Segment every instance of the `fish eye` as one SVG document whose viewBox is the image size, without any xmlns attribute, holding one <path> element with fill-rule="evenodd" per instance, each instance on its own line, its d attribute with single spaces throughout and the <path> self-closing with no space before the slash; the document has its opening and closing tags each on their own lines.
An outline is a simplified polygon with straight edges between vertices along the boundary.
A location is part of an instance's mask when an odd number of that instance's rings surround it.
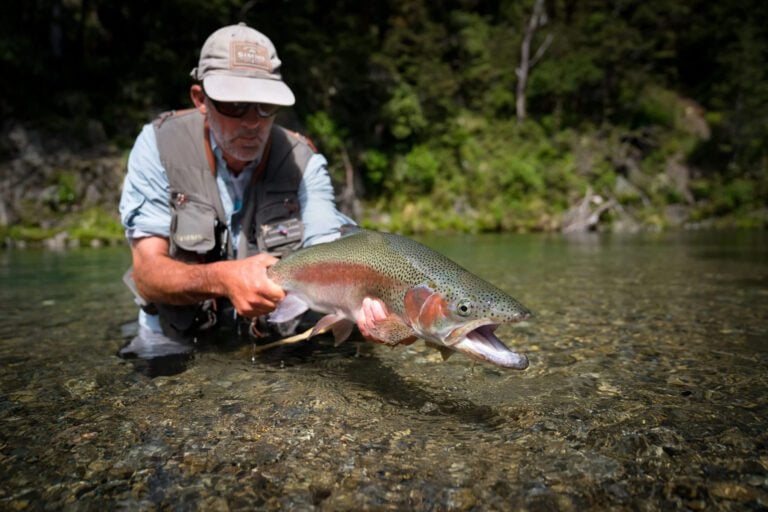
<svg viewBox="0 0 768 512">
<path fill-rule="evenodd" d="M 469 316 L 472 311 L 472 306 L 471 301 L 466 299 L 461 301 L 457 304 L 456 309 L 457 313 L 461 316 Z"/>
</svg>

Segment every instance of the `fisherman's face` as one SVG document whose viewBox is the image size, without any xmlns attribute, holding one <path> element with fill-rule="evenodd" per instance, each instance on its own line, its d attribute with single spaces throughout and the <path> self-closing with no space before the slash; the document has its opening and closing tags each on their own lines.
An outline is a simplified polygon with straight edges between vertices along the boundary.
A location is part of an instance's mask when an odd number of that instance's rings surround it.
<svg viewBox="0 0 768 512">
<path fill-rule="evenodd" d="M 263 153 L 274 121 L 274 116 L 264 118 L 259 115 L 256 108 L 250 108 L 243 117 L 230 117 L 219 112 L 208 97 L 206 99 L 208 124 L 215 141 L 226 155 L 243 162 L 249 162 L 259 159 Z"/>
<path fill-rule="evenodd" d="M 257 107 L 248 108 L 244 115 L 237 117 L 225 115 L 219 111 L 213 101 L 207 97 L 199 85 L 193 85 L 191 92 L 191 96 L 197 107 L 207 118 L 209 128 L 216 143 L 223 151 L 225 158 L 232 159 L 242 162 L 249 162 L 259 159 L 264 152 L 274 120 L 274 115 L 267 117 L 263 117 L 263 108 L 261 116 Z"/>
</svg>

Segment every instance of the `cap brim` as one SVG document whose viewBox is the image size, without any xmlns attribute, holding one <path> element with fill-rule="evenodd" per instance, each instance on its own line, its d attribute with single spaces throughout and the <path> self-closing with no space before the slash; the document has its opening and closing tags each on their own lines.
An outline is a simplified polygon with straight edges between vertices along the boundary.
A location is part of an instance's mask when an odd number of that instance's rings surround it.
<svg viewBox="0 0 768 512">
<path fill-rule="evenodd" d="M 203 86 L 207 95 L 215 101 L 264 103 L 283 106 L 292 106 L 295 102 L 295 96 L 288 86 L 283 82 L 279 80 L 243 77 L 228 75 L 210 75 L 203 78 Z"/>
</svg>

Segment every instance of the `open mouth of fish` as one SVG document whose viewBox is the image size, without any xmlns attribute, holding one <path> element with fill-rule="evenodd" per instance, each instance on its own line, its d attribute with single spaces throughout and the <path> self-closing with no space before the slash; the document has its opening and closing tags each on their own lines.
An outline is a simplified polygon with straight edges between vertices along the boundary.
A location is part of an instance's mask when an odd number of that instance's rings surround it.
<svg viewBox="0 0 768 512">
<path fill-rule="evenodd" d="M 516 353 L 509 349 L 494 333 L 500 324 L 488 319 L 481 319 L 469 323 L 454 330 L 446 342 L 451 348 L 472 358 L 488 362 L 502 367 L 522 370 L 527 368 L 529 364 L 528 358 L 523 354 Z"/>
</svg>

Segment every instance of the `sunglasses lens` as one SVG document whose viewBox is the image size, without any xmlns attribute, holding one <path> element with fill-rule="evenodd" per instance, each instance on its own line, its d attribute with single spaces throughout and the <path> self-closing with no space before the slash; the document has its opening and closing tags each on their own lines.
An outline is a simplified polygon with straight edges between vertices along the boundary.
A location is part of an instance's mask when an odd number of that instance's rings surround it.
<svg viewBox="0 0 768 512">
<path fill-rule="evenodd" d="M 213 102 L 219 112 L 225 116 L 234 117 L 241 117 L 245 115 L 249 108 L 250 104 L 248 103 L 226 102 Z"/>
<path fill-rule="evenodd" d="M 264 104 L 257 104 L 258 113 L 260 117 L 270 117 L 276 114 L 280 108 L 280 105 Z"/>
<path fill-rule="evenodd" d="M 245 116 L 251 107 L 254 106 L 259 117 L 266 118 L 274 116 L 281 107 L 278 105 L 255 103 L 241 102 L 222 102 L 211 99 L 211 101 L 218 112 L 225 116 L 239 118 Z"/>
</svg>

